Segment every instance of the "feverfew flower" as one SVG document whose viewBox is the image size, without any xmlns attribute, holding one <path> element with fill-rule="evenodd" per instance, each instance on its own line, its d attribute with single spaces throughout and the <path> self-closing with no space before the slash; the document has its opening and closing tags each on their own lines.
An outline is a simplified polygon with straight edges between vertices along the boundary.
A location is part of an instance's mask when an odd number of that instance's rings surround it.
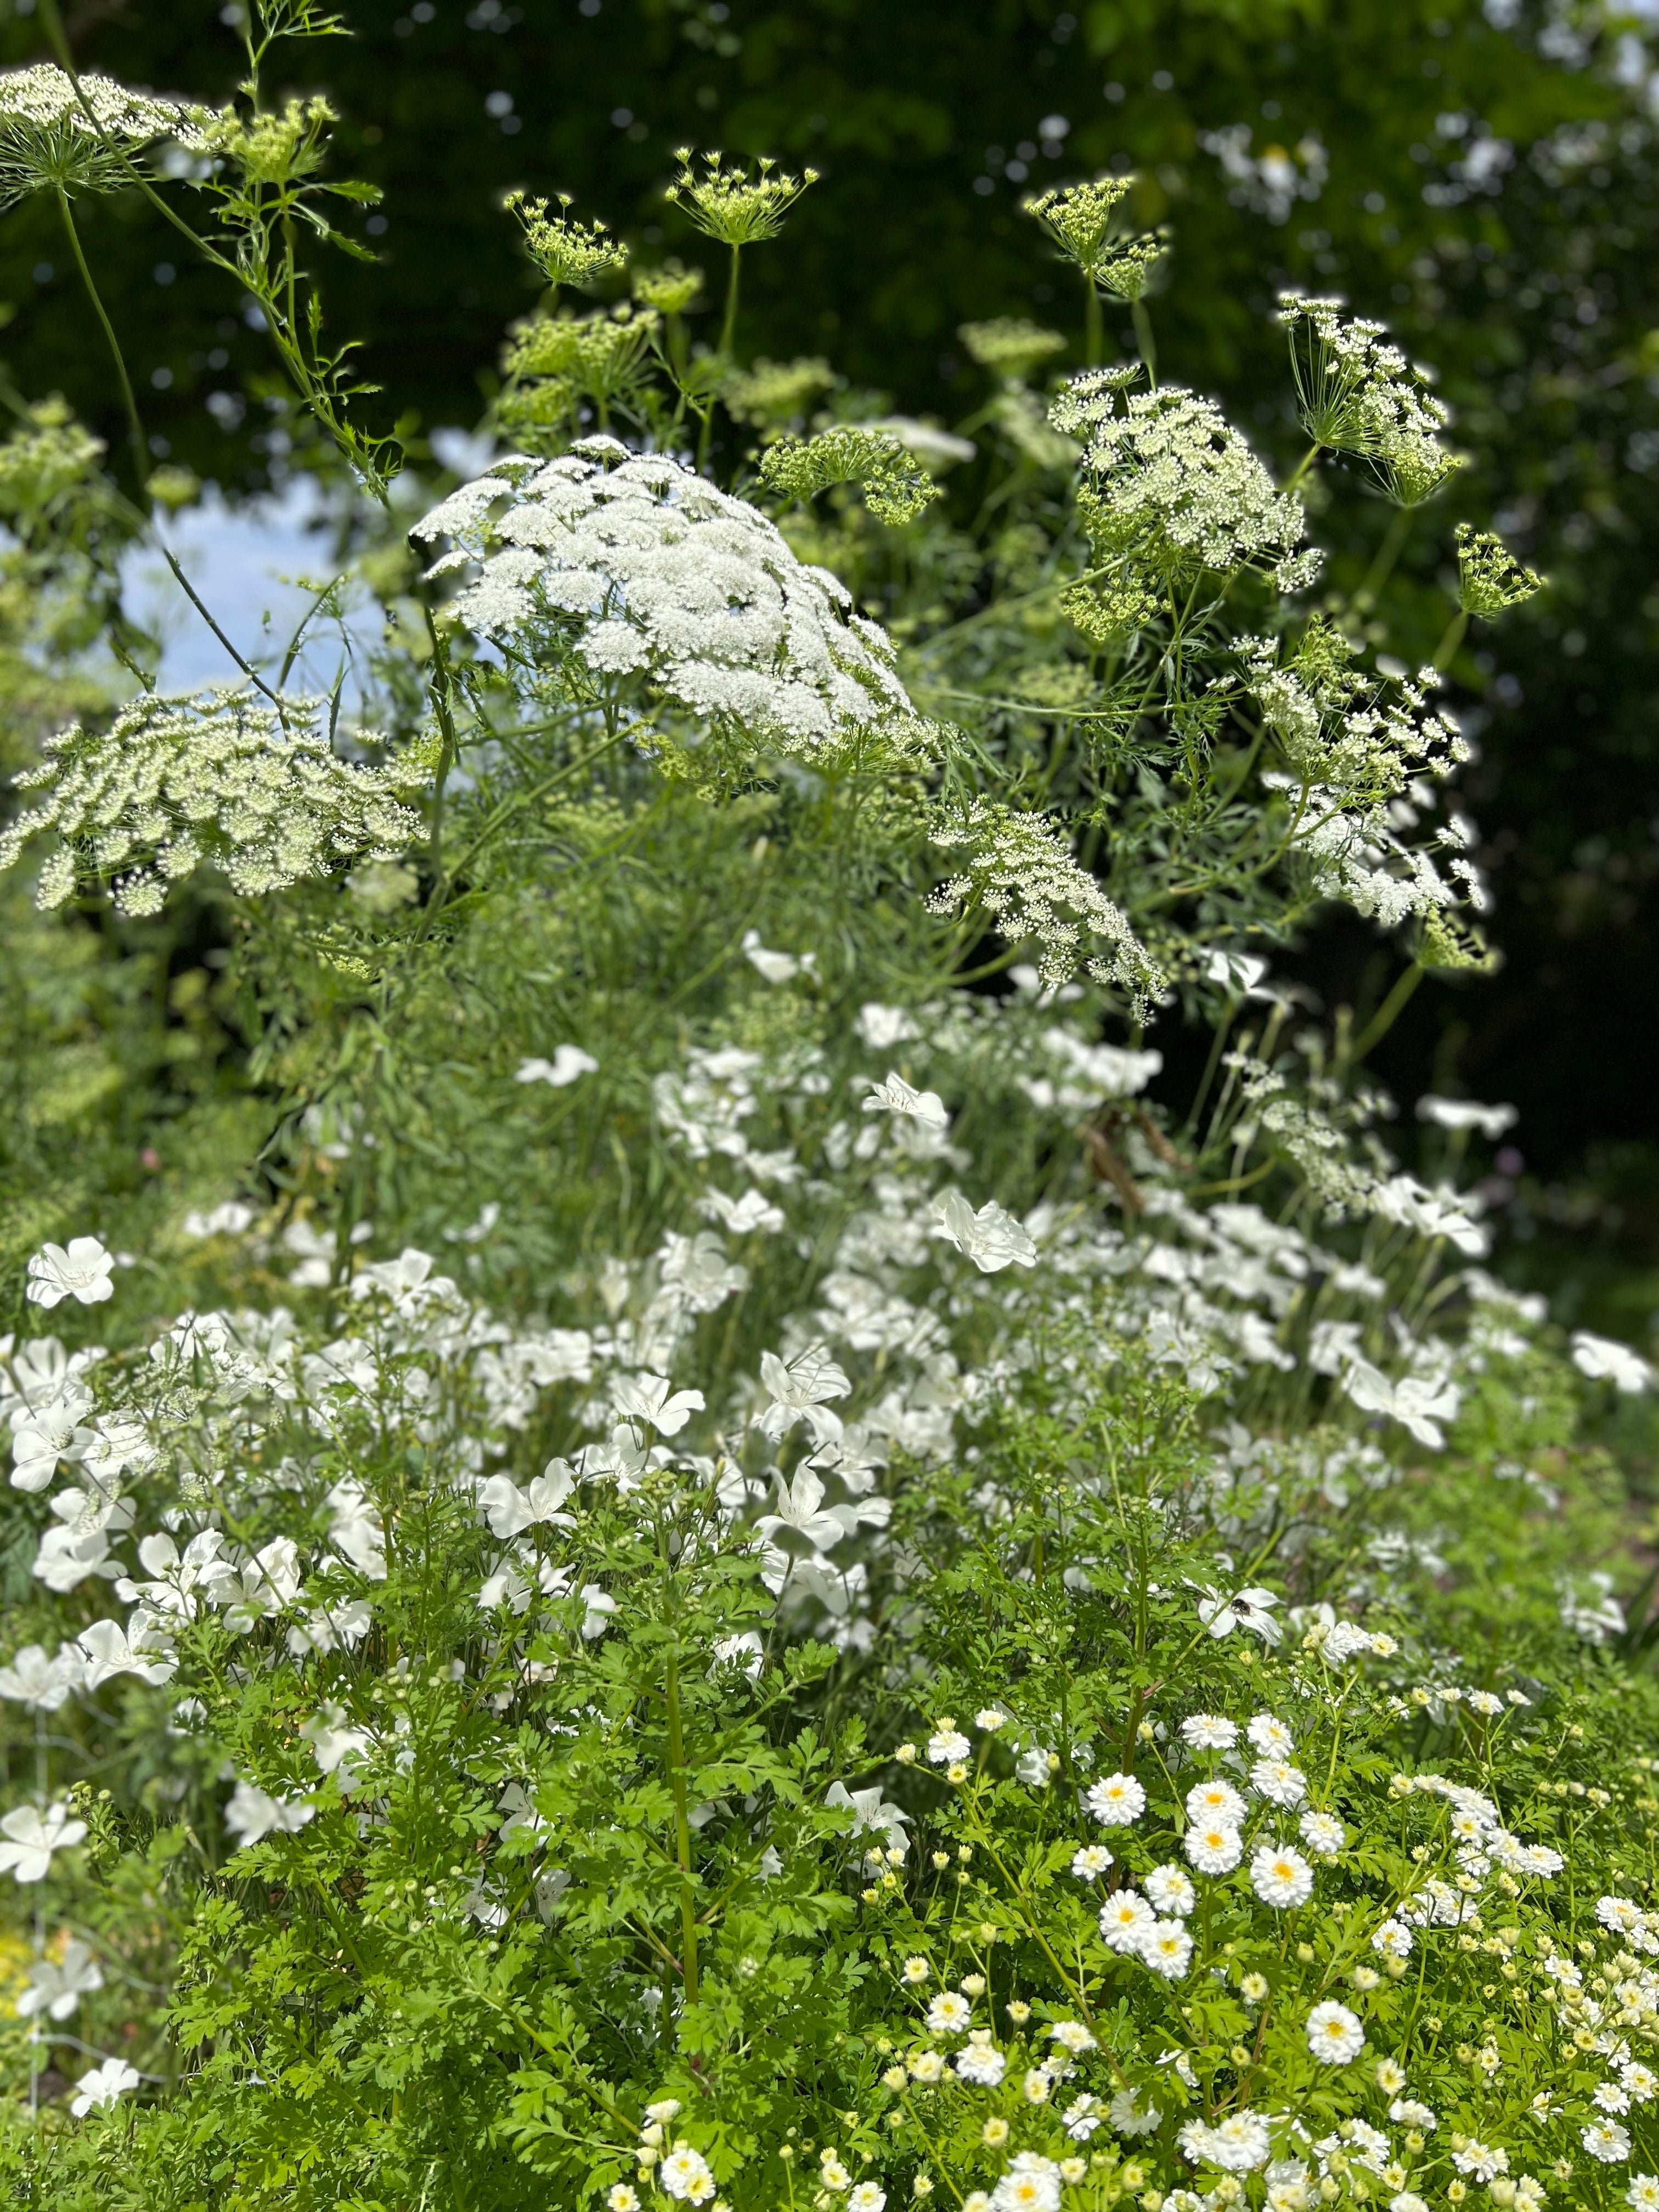
<svg viewBox="0 0 1659 2212">
<path fill-rule="evenodd" d="M 1263 1713 L 1255 1716 L 1248 1725 L 1246 1732 L 1249 1741 L 1260 1754 L 1278 1759 L 1289 1759 L 1294 1748 L 1293 1737 L 1289 1729 L 1274 1716 Z"/>
<path fill-rule="evenodd" d="M 1364 2047 L 1365 2038 L 1363 2026 L 1356 2014 L 1338 2002 L 1324 2002 L 1314 2007 L 1308 2016 L 1306 2029 L 1307 2044 L 1315 2058 L 1328 2064 L 1343 2064 L 1353 2060 Z"/>
<path fill-rule="evenodd" d="M 1267 2122 L 1258 2115 L 1245 2111 L 1230 2114 L 1214 2127 L 1200 2121 L 1189 2122 L 1181 2129 L 1176 2140 L 1184 2155 L 1194 2164 L 1208 2163 L 1231 2172 L 1247 2172 L 1266 2163 L 1272 2143 Z"/>
<path fill-rule="evenodd" d="M 683 2142 L 673 2148 L 655 2169 L 662 2187 L 672 2198 L 700 2206 L 713 2198 L 716 2191 L 713 2175 L 702 2154 Z"/>
<path fill-rule="evenodd" d="M 1301 1803 L 1306 1794 L 1306 1778 L 1295 1766 L 1282 1759 L 1263 1759 L 1256 1762 L 1250 1770 L 1251 1785 L 1269 1802 L 1288 1809 Z"/>
<path fill-rule="evenodd" d="M 1170 1979 L 1178 1978 L 1187 1972 L 1193 1950 L 1192 1936 L 1180 1920 L 1160 1920 L 1141 1929 L 1136 1948 L 1138 1954 L 1151 1970 Z"/>
<path fill-rule="evenodd" d="M 972 2039 L 957 2056 L 954 2064 L 958 2075 L 971 2086 L 994 2087 L 1001 2083 L 1006 2070 L 1006 2056 L 992 2045 L 988 2040 Z"/>
<path fill-rule="evenodd" d="M 1208 1821 L 1189 1826 L 1183 1839 L 1183 1848 L 1191 1864 L 1200 1873 L 1213 1875 L 1226 1875 L 1238 1865 L 1243 1850 L 1238 1829 L 1222 1822 Z"/>
<path fill-rule="evenodd" d="M 1108 2122 L 1116 2132 L 1133 2138 L 1154 2132 L 1163 2118 L 1162 2111 L 1149 2101 L 1143 2106 L 1137 2093 L 1128 2090 L 1119 2090 L 1113 2097 L 1108 2110 Z"/>
<path fill-rule="evenodd" d="M 1508 2172 L 1509 2160 L 1506 2151 L 1471 2139 L 1452 2153 L 1452 2162 L 1458 2171 L 1484 2184 Z"/>
<path fill-rule="evenodd" d="M 967 2032 L 971 2022 L 971 2006 L 965 1997 L 952 1990 L 943 1990 L 934 1996 L 930 2004 L 927 2016 L 927 2025 L 932 2033 L 953 2034 Z"/>
<path fill-rule="evenodd" d="M 1224 1750 L 1231 1748 L 1237 1741 L 1238 1731 L 1235 1723 L 1224 1718 L 1206 1715 L 1194 1715 L 1182 1722 L 1180 1732 L 1184 1741 L 1194 1748 L 1204 1750 Z"/>
<path fill-rule="evenodd" d="M 1114 1863 L 1112 1853 L 1103 1845 L 1094 1844 L 1079 1848 L 1071 1863 L 1071 1872 L 1080 1880 L 1094 1880 L 1106 1874 Z"/>
<path fill-rule="evenodd" d="M 1138 1950 L 1142 1932 L 1153 1925 L 1157 1917 L 1146 1899 L 1133 1890 L 1114 1891 L 1101 1909 L 1099 1918 L 1100 1933 L 1108 1948 L 1121 1954 Z"/>
<path fill-rule="evenodd" d="M 1314 1889 L 1314 1871 L 1300 1853 L 1281 1843 L 1258 1849 L 1250 1862 L 1249 1876 L 1253 1888 L 1262 1902 L 1279 1910 L 1293 1909 L 1305 1903 Z"/>
<path fill-rule="evenodd" d="M 966 1760 L 972 1753 L 970 1740 L 957 1730 L 943 1727 L 928 1740 L 927 1755 L 930 1762 L 939 1765 L 948 1765 Z"/>
<path fill-rule="evenodd" d="M 1613 2164 L 1620 2162 L 1629 2156 L 1632 2140 L 1627 2130 L 1611 2119 L 1587 2126 L 1581 2131 L 1581 2140 L 1587 2153 L 1599 2162 Z"/>
<path fill-rule="evenodd" d="M 29 1258 L 26 1296 L 29 1302 L 50 1310 L 70 1296 L 83 1305 L 107 1301 L 114 1292 L 111 1273 L 114 1257 L 95 1237 L 74 1237 L 66 1248 L 50 1243 Z"/>
<path fill-rule="evenodd" d="M 1412 1954 L 1413 1936 L 1411 1929 L 1398 1919 L 1390 1918 L 1382 1923 L 1371 1937 L 1372 1948 L 1384 1957 L 1403 1960 Z"/>
<path fill-rule="evenodd" d="M 1182 1869 L 1173 1865 L 1166 1864 L 1156 1868 L 1144 1878 L 1146 1895 L 1161 1913 L 1183 1918 L 1193 1911 L 1196 1901 L 1196 1893 L 1192 1881 Z"/>
<path fill-rule="evenodd" d="M 1227 1782 L 1217 1779 L 1195 1784 L 1188 1792 L 1184 1804 L 1187 1820 L 1193 1824 L 1217 1823 L 1225 1826 L 1237 1826 L 1243 1820 L 1247 1808 L 1243 1799 Z"/>
<path fill-rule="evenodd" d="M 1089 1788 L 1083 1799 L 1086 1808 L 1104 1827 L 1129 1826 L 1140 1818 L 1146 1804 L 1144 1786 L 1133 1777 L 1117 1773 L 1102 1778 Z"/>
<path fill-rule="evenodd" d="M 1322 1856 L 1335 1856 L 1346 1847 L 1346 1832 L 1342 1823 L 1332 1816 L 1310 1811 L 1304 1814 L 1298 1824 L 1299 1832 L 1309 1850 Z"/>
</svg>

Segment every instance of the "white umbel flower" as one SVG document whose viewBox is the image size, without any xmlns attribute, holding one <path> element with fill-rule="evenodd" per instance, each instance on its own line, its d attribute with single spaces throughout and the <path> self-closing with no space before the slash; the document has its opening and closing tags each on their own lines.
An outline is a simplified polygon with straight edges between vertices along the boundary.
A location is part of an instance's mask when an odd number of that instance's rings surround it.
<svg viewBox="0 0 1659 2212">
<path fill-rule="evenodd" d="M 81 884 L 109 886 L 117 910 L 135 917 L 160 912 L 169 889 L 207 861 L 221 865 L 236 891 L 252 896 L 332 872 L 359 857 L 392 860 L 422 833 L 421 817 L 395 796 L 404 785 L 390 771 L 349 764 L 332 752 L 324 708 L 315 701 L 284 702 L 283 714 L 240 692 L 216 688 L 187 697 L 140 696 L 121 710 L 106 732 L 73 726 L 46 739 L 40 764 L 15 779 L 20 787 L 40 794 L 0 838 L 0 869 L 13 865 L 32 837 L 54 831 L 58 841 L 42 866 L 36 903 L 48 909 L 64 903 Z"/>
<path fill-rule="evenodd" d="M 177 103 L 132 90 L 97 72 L 82 73 L 77 87 L 64 70 L 48 63 L 0 73 L 0 210 L 12 205 L 38 189 L 60 187 L 71 197 L 82 191 L 107 191 L 129 181 L 127 165 L 143 149 L 164 137 L 198 152 L 207 144 L 200 123 Z"/>
<path fill-rule="evenodd" d="M 629 456 L 616 440 L 591 439 L 542 467 L 517 458 L 459 489 L 416 524 L 413 535 L 429 541 L 448 535 L 458 550 L 439 568 L 478 561 L 481 571 L 453 603 L 455 618 L 483 635 L 512 639 L 541 659 L 570 650 L 600 679 L 641 678 L 649 690 L 696 720 L 758 738 L 781 752 L 806 756 L 826 752 L 879 723 L 912 712 L 884 632 L 854 611 L 847 589 L 824 570 L 802 564 L 768 518 L 665 454 Z"/>
</svg>

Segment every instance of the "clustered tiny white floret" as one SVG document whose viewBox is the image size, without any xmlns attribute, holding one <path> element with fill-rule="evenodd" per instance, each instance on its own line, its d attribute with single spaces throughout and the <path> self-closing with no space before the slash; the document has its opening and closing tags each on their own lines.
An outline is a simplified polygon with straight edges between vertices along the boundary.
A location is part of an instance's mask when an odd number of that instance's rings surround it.
<svg viewBox="0 0 1659 2212">
<path fill-rule="evenodd" d="M 392 771 L 349 763 L 330 744 L 322 702 L 284 701 L 281 713 L 241 691 L 216 688 L 189 697 L 141 696 L 123 708 L 106 731 L 74 726 L 46 739 L 41 763 L 15 779 L 21 788 L 40 794 L 0 837 L 0 869 L 13 865 L 31 838 L 52 832 L 57 837 L 41 867 L 36 901 L 49 910 L 90 885 L 107 885 L 118 911 L 135 917 L 160 911 L 170 888 L 207 863 L 217 863 L 238 892 L 258 894 L 332 872 L 353 859 L 392 860 L 422 833 L 421 817 L 396 795 L 407 784 Z"/>
<path fill-rule="evenodd" d="M 450 537 L 457 550 L 437 562 L 434 574 L 480 565 L 453 604 L 453 618 L 481 634 L 556 657 L 562 644 L 605 686 L 634 678 L 696 721 L 746 733 L 785 755 L 822 756 L 881 723 L 912 715 L 908 698 L 893 668 L 893 648 L 878 625 L 855 612 L 848 590 L 827 571 L 801 563 L 769 519 L 666 454 L 633 455 L 617 440 L 594 436 L 548 465 L 510 459 L 452 494 L 414 527 L 423 540 Z"/>
<path fill-rule="evenodd" d="M 207 145 L 201 118 L 177 102 L 137 92 L 95 71 L 80 74 L 78 88 L 64 70 L 49 63 L 0 73 L 0 210 L 40 188 L 61 185 L 66 191 L 110 190 L 128 179 L 127 162 L 145 147 L 163 137 L 199 152 Z"/>
</svg>

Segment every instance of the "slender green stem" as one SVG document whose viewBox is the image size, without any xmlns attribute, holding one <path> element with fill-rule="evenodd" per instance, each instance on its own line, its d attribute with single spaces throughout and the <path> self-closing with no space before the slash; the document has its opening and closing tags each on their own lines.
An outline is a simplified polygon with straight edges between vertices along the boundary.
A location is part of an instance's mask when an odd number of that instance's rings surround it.
<svg viewBox="0 0 1659 2212">
<path fill-rule="evenodd" d="M 82 248 L 66 191 L 58 185 L 55 195 L 70 250 L 85 290 L 105 336 L 114 366 L 127 423 L 137 487 L 142 508 L 149 472 L 149 451 L 131 383 L 119 342 L 93 277 Z"/>
<path fill-rule="evenodd" d="M 1085 365 L 1091 368 L 1099 366 L 1103 350 L 1103 314 L 1100 295 L 1093 275 L 1089 269 L 1083 270 L 1085 296 Z"/>
<path fill-rule="evenodd" d="M 1357 1066 L 1392 1027 L 1426 972 L 1420 960 L 1416 960 L 1405 969 L 1379 1007 L 1376 1013 L 1352 1044 L 1349 1065 Z"/>
<path fill-rule="evenodd" d="M 1356 607 L 1370 606 L 1389 575 L 1405 544 L 1411 523 L 1411 510 L 1398 508 L 1395 513 L 1364 579 L 1355 595 Z"/>
<path fill-rule="evenodd" d="M 281 708 L 279 696 L 260 678 L 222 629 L 190 581 L 176 556 L 155 532 L 143 506 L 149 449 L 122 349 L 92 274 L 81 242 L 68 197 L 60 185 L 56 195 L 65 233 L 82 285 L 105 336 L 115 370 L 127 422 L 138 496 L 137 507 L 176 580 L 230 657 L 260 691 Z"/>
<path fill-rule="evenodd" d="M 1443 673 L 1449 668 L 1467 633 L 1469 618 L 1467 610 L 1460 609 L 1451 620 L 1436 648 L 1432 659 L 1434 667 Z"/>
<path fill-rule="evenodd" d="M 683 1946 L 683 1978 L 686 2003 L 695 2003 L 699 1990 L 696 1899 L 691 1875 L 690 1839 L 678 1655 L 671 1650 L 665 1670 L 665 1697 L 666 1707 L 670 1781 L 674 1812 L 677 1857 L 681 1874 L 680 1895 Z"/>
<path fill-rule="evenodd" d="M 1131 303 L 1132 318 L 1139 349 L 1147 371 L 1150 386 L 1156 391 L 1158 383 L 1156 348 L 1150 316 L 1143 301 L 1137 299 Z"/>
</svg>

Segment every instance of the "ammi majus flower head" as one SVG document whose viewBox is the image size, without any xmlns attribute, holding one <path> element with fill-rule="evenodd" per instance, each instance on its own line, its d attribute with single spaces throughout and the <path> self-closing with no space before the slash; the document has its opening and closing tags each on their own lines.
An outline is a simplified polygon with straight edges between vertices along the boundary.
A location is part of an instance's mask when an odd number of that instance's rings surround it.
<svg viewBox="0 0 1659 2212">
<path fill-rule="evenodd" d="M 1087 429 L 1078 508 L 1099 562 L 1129 556 L 1168 574 L 1206 569 L 1225 575 L 1248 566 L 1268 570 L 1283 590 L 1295 590 L 1310 580 L 1316 557 L 1297 553 L 1305 528 L 1304 509 L 1294 494 L 1279 492 L 1266 468 L 1213 402 L 1178 386 L 1133 392 L 1120 372 L 1088 372 L 1058 398 L 1050 415 L 1056 428 Z"/>
<path fill-rule="evenodd" d="M 351 764 L 332 752 L 316 701 L 284 701 L 282 714 L 242 693 L 216 688 L 188 698 L 143 696 L 123 708 L 106 731 L 72 726 L 46 739 L 42 763 L 16 778 L 21 787 L 40 794 L 0 837 L 0 868 L 12 865 L 31 837 L 52 830 L 58 840 L 42 866 L 36 901 L 44 909 L 58 906 L 87 883 L 108 884 L 117 910 L 130 915 L 154 915 L 163 907 L 168 888 L 206 861 L 221 865 L 236 890 L 252 896 L 331 872 L 350 859 L 393 859 L 422 833 L 421 817 L 396 795 L 405 785 L 394 771 Z"/>
<path fill-rule="evenodd" d="M 1279 320 L 1286 330 L 1302 422 L 1315 446 L 1364 459 L 1388 499 L 1403 508 L 1415 507 L 1434 495 L 1466 461 L 1443 442 L 1450 410 L 1430 392 L 1428 375 L 1389 340 L 1386 326 L 1376 321 L 1342 318 L 1340 301 L 1285 292 L 1279 295 Z"/>
<path fill-rule="evenodd" d="M 134 91 L 100 74 L 87 73 L 76 82 L 54 64 L 42 64 L 0 74 L 0 210 L 12 205 L 40 189 L 59 190 L 66 193 L 111 191 L 128 180 L 134 157 L 159 140 L 168 139 L 194 152 L 206 148 L 202 118 L 179 102 Z"/>
<path fill-rule="evenodd" d="M 798 757 L 822 756 L 878 725 L 905 720 L 912 711 L 884 632 L 854 611 L 849 593 L 824 570 L 801 563 L 769 519 L 666 455 L 631 455 L 616 439 L 592 437 L 542 468 L 519 459 L 459 489 L 415 526 L 417 538 L 452 537 L 457 547 L 431 573 L 480 563 L 480 573 L 453 602 L 453 617 L 479 633 L 509 640 L 542 667 L 574 656 L 594 684 L 633 681 L 696 721 Z"/>
<path fill-rule="evenodd" d="M 664 197 L 683 210 L 698 230 L 733 249 L 775 238 L 790 209 L 804 191 L 818 179 L 818 172 L 808 167 L 798 179 L 779 171 L 771 157 L 761 156 L 754 165 L 727 165 L 719 151 L 704 153 L 699 169 L 689 147 L 675 151 L 681 172 Z"/>
<path fill-rule="evenodd" d="M 507 197 L 503 206 L 520 221 L 529 252 L 552 285 L 586 286 L 605 274 L 623 270 L 629 258 L 626 247 L 610 236 L 603 222 L 586 223 L 565 213 L 572 204 L 569 195 L 558 196 L 559 212 L 550 216 L 548 201 L 515 191 Z"/>
</svg>

